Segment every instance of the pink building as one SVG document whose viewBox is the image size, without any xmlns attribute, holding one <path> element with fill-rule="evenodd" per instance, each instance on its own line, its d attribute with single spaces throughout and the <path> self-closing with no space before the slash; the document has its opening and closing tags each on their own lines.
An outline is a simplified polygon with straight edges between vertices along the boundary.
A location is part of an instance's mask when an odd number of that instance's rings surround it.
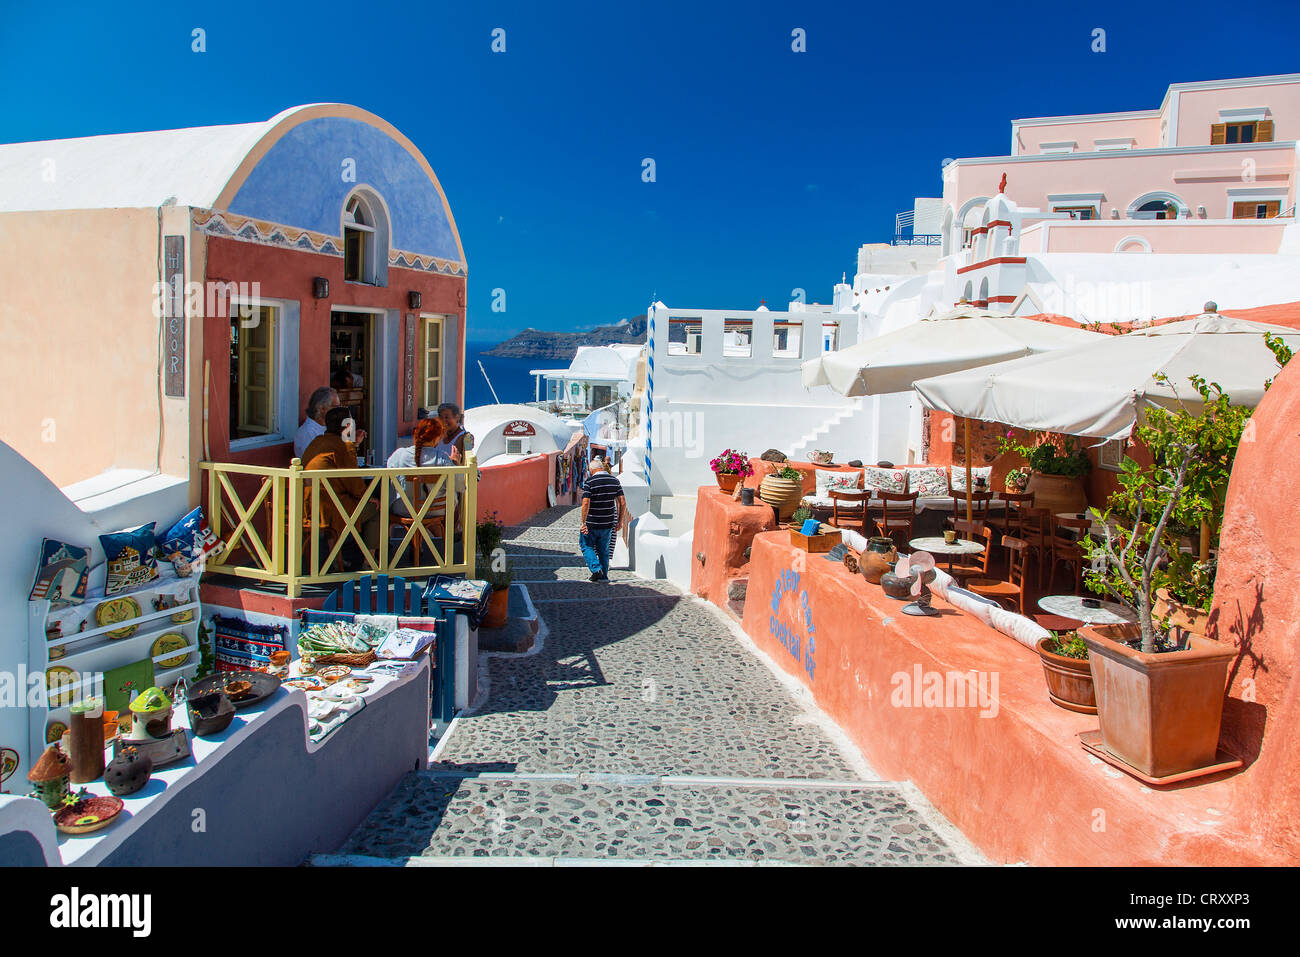
<svg viewBox="0 0 1300 957">
<path fill-rule="evenodd" d="M 1300 129 L 1300 74 L 1173 84 L 1156 110 L 1013 120 L 1009 156 L 961 158 L 945 167 L 939 267 L 945 272 L 944 296 L 1010 310 L 1036 279 L 1045 280 L 1051 269 L 1036 277 L 1033 259 L 1054 254 L 1274 254 L 1290 251 L 1285 228 L 1294 222 Z"/>
</svg>

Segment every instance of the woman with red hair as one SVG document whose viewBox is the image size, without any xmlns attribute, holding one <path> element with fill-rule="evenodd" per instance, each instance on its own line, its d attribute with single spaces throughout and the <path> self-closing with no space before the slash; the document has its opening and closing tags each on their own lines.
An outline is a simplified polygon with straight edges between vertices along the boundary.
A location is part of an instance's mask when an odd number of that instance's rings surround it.
<svg viewBox="0 0 1300 957">
<path fill-rule="evenodd" d="M 460 463 L 460 453 L 454 450 L 450 457 L 436 448 L 444 433 L 444 426 L 438 418 L 426 418 L 418 421 L 413 429 L 413 445 L 396 449 L 386 463 L 388 468 L 409 469 L 456 465 Z M 400 498 L 394 495 L 391 510 L 398 515 L 409 516 L 409 512 Z M 428 517 L 443 517 L 446 513 L 445 503 L 441 502 L 429 509 Z M 449 480 L 443 487 L 449 489 L 453 486 Z M 421 483 L 426 487 L 420 491 L 427 490 L 428 483 Z M 440 492 L 440 498 L 446 495 Z"/>
</svg>

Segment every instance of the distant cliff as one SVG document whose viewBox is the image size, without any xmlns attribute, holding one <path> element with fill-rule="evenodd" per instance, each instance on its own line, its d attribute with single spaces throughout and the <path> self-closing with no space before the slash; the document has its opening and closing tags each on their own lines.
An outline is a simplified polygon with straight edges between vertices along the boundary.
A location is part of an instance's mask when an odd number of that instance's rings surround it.
<svg viewBox="0 0 1300 957">
<path fill-rule="evenodd" d="M 509 358 L 529 358 L 571 361 L 580 346 L 602 346 L 616 344 L 641 344 L 646 341 L 646 315 L 639 315 L 613 325 L 600 327 L 590 331 L 573 333 L 549 332 L 530 328 L 487 351 L 484 355 Z"/>
</svg>

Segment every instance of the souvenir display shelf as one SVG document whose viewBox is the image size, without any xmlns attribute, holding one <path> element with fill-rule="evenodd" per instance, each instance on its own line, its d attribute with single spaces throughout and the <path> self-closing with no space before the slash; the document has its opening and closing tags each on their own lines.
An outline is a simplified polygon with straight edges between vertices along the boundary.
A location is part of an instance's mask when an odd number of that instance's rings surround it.
<svg viewBox="0 0 1300 957">
<path fill-rule="evenodd" d="M 51 666 L 63 666 L 80 674 L 78 682 L 60 685 L 59 706 L 51 707 L 56 699 L 42 700 L 37 707 L 28 708 L 28 754 L 21 755 L 20 768 L 24 773 L 47 746 L 46 729 L 53 720 L 69 724 L 71 702 L 94 690 L 81 687 L 93 681 L 95 675 L 144 659 L 160 636 L 179 632 L 186 640 L 186 646 L 152 656 L 155 667 L 155 686 L 168 687 L 181 678 L 192 681 L 200 660 L 197 632 L 201 617 L 197 577 L 180 579 L 173 575 L 163 575 L 145 585 L 106 596 L 95 590 L 79 605 L 53 605 L 46 599 L 29 601 L 29 634 L 28 669 L 48 684 L 45 674 Z M 101 626 L 95 626 L 94 611 L 101 603 L 128 596 L 140 604 L 140 616 Z M 85 618 L 88 622 L 85 630 L 67 632 L 51 641 L 46 631 L 54 622 L 78 623 Z M 153 600 L 163 595 L 179 602 L 162 610 L 154 610 Z M 185 655 L 187 659 L 177 667 L 161 669 L 160 662 Z M 135 633 L 121 638 L 110 638 L 108 633 L 135 625 Z M 50 648 L 62 648 L 63 657 L 50 658 Z M 173 616 L 189 613 L 188 622 L 173 622 Z"/>
</svg>

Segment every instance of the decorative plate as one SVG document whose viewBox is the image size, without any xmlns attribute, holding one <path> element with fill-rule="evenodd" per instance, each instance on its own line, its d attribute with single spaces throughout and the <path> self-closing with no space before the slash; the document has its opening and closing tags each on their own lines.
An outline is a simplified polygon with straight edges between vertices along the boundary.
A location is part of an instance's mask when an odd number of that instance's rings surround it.
<svg viewBox="0 0 1300 957">
<path fill-rule="evenodd" d="M 57 721 L 53 721 L 47 724 L 46 733 L 46 744 L 48 745 L 60 742 L 64 733 L 68 732 L 68 727 L 65 722 Z"/>
<path fill-rule="evenodd" d="M 59 693 L 55 693 L 56 686 L 69 685 L 75 684 L 78 680 L 78 675 L 71 667 L 56 665 L 49 667 L 46 671 L 46 685 L 50 708 L 64 707 L 71 703 L 76 693 L 75 689 L 69 688 L 65 691 L 60 689 Z"/>
<path fill-rule="evenodd" d="M 79 802 L 74 806 L 64 808 L 54 814 L 54 821 L 59 831 L 68 834 L 86 834 L 108 826 L 118 817 L 125 805 L 121 798 L 110 796 L 93 796 Z"/>
<path fill-rule="evenodd" d="M 246 696 L 231 700 L 237 711 L 260 703 L 270 697 L 281 685 L 280 678 L 264 672 L 243 670 L 231 672 L 219 672 L 194 682 L 190 687 L 188 693 L 191 698 L 211 693 L 215 690 L 224 688 L 233 681 L 249 681 L 251 688 Z"/>
<path fill-rule="evenodd" d="M 20 757 L 17 751 L 12 748 L 5 747 L 0 749 L 0 784 L 7 780 L 15 771 L 20 761 Z"/>
<path fill-rule="evenodd" d="M 324 687 L 324 683 L 320 679 L 308 676 L 292 678 L 283 682 L 283 686 L 305 691 L 319 691 Z"/>
<path fill-rule="evenodd" d="M 188 610 L 173 614 L 171 617 L 171 622 L 180 624 L 191 622 L 194 618 L 194 610 Z"/>
<path fill-rule="evenodd" d="M 95 608 L 95 618 L 98 626 L 104 626 L 136 618 L 141 615 L 141 607 L 133 597 L 123 596 L 103 601 Z M 134 625 L 107 632 L 109 639 L 119 639 L 128 637 L 135 633 L 139 626 Z"/>
<path fill-rule="evenodd" d="M 183 634 L 173 632 L 162 635 L 152 644 L 151 656 L 155 658 L 165 653 L 182 649 L 188 647 L 189 643 Z M 183 665 L 190 659 L 190 653 L 186 652 L 157 662 L 156 666 L 162 669 L 173 669 Z"/>
</svg>

